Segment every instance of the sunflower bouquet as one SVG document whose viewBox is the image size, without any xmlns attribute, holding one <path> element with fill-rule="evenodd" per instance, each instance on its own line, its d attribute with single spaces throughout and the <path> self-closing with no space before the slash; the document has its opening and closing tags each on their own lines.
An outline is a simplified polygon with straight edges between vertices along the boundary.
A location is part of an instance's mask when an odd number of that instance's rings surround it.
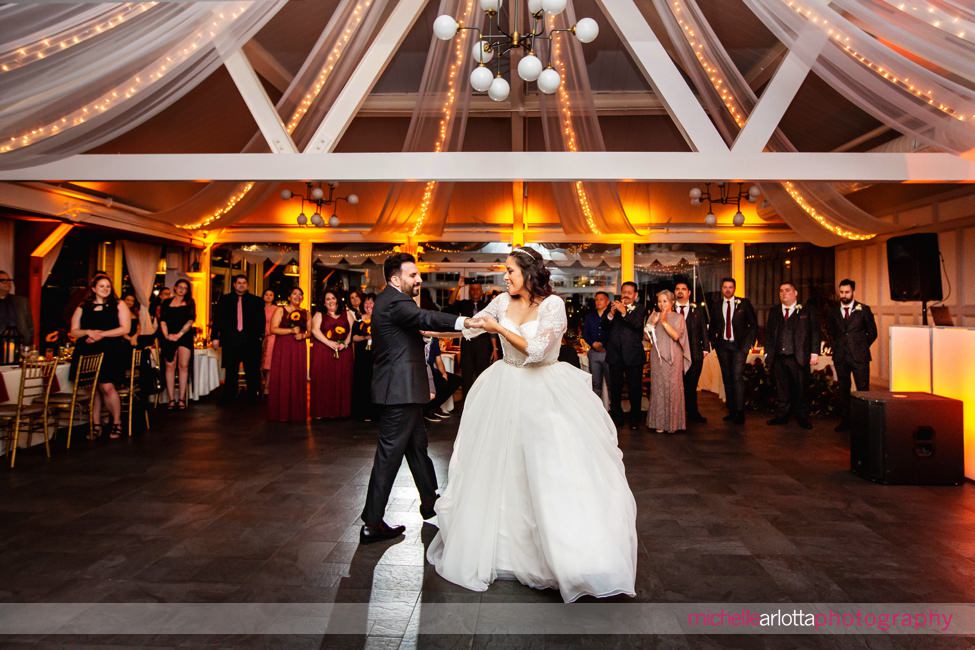
<svg viewBox="0 0 975 650">
<path fill-rule="evenodd" d="M 298 327 L 301 333 L 306 331 L 307 324 L 302 312 L 302 310 L 296 309 L 287 316 L 289 327 Z"/>
</svg>

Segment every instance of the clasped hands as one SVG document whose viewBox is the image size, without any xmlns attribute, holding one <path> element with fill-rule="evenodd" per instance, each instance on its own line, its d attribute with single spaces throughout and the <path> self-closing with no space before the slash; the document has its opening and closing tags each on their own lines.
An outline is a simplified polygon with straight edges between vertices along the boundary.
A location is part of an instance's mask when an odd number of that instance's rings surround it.
<svg viewBox="0 0 975 650">
<path fill-rule="evenodd" d="M 485 331 L 495 333 L 500 331 L 500 324 L 494 318 L 483 316 L 481 317 L 467 318 L 464 323 L 465 328 L 472 329 L 481 329 Z"/>
</svg>

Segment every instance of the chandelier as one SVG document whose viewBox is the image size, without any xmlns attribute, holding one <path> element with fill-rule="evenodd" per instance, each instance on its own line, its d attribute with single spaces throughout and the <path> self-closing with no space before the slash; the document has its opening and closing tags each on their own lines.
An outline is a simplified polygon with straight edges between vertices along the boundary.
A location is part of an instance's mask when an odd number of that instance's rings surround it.
<svg viewBox="0 0 975 650">
<path fill-rule="evenodd" d="M 717 219 L 713 211 L 713 204 L 726 205 L 736 204 L 737 210 L 733 218 L 733 226 L 740 227 L 745 223 L 745 217 L 740 209 L 742 198 L 754 204 L 762 193 L 757 185 L 753 185 L 743 190 L 744 183 L 738 182 L 736 193 L 731 193 L 728 183 L 721 181 L 716 183 L 717 189 L 714 194 L 710 188 L 711 183 L 706 183 L 703 191 L 698 187 L 693 187 L 689 193 L 691 205 L 699 205 L 706 201 L 708 205 L 708 212 L 705 217 L 705 223 L 712 228 L 716 225 Z"/>
<path fill-rule="evenodd" d="M 592 43 L 600 33 L 598 23 L 591 18 L 582 18 L 570 29 L 554 29 L 546 34 L 544 14 L 557 15 L 565 9 L 568 0 L 527 0 L 527 25 L 525 31 L 520 31 L 523 21 L 521 0 L 513 0 L 512 5 L 514 30 L 509 34 L 501 24 L 507 25 L 508 20 L 501 21 L 503 0 L 479 0 L 480 8 L 488 15 L 488 30 L 493 33 L 483 34 L 479 28 L 464 26 L 449 15 L 441 15 L 435 21 L 433 27 L 435 36 L 442 40 L 451 40 L 459 30 L 474 30 L 478 35 L 471 54 L 478 65 L 471 73 L 470 82 L 475 91 L 486 92 L 493 101 L 506 101 L 510 92 L 510 83 L 502 76 L 500 63 L 502 58 L 516 48 L 520 48 L 525 54 L 517 65 L 517 74 L 524 82 L 537 82 L 538 88 L 543 94 L 554 94 L 561 84 L 561 77 L 551 64 L 545 66 L 536 53 L 536 41 L 551 41 L 558 32 L 570 32 L 582 43 Z M 486 65 L 495 59 L 495 72 Z"/>
<path fill-rule="evenodd" d="M 352 206 L 358 204 L 359 198 L 355 193 L 340 198 L 334 195 L 339 182 L 315 183 L 307 182 L 306 187 L 306 194 L 295 194 L 289 189 L 282 190 L 280 194 L 281 198 L 286 201 L 294 197 L 301 198 L 301 210 L 296 219 L 297 225 L 303 227 L 307 226 L 320 227 L 328 226 L 336 227 L 341 223 L 337 214 L 338 201 L 345 201 Z M 315 206 L 315 211 L 310 218 L 305 214 L 305 201 Z M 326 222 L 322 215 L 323 208 L 330 206 L 332 214 Z"/>
</svg>

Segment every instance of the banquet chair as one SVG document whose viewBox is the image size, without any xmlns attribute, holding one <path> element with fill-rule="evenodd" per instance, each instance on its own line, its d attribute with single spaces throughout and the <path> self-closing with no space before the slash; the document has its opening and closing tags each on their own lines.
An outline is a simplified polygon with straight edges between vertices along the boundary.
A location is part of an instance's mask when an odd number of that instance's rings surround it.
<svg viewBox="0 0 975 650">
<path fill-rule="evenodd" d="M 127 383 L 117 389 L 120 400 L 122 413 L 127 419 L 127 426 L 128 436 L 132 438 L 133 432 L 132 423 L 134 410 L 137 402 L 142 405 L 145 420 L 146 432 L 150 427 L 148 408 L 148 401 L 144 393 L 141 378 L 142 368 L 153 362 L 154 348 L 150 347 L 133 349 L 131 357 L 130 367 L 127 373 Z"/>
<path fill-rule="evenodd" d="M 68 413 L 68 431 L 66 443 L 66 448 L 70 449 L 74 421 L 76 412 L 87 413 L 89 428 L 89 440 L 93 434 L 93 405 L 97 389 L 97 383 L 103 358 L 103 353 L 91 355 L 83 355 L 78 358 L 76 370 L 71 393 L 59 393 L 52 396 L 49 401 L 49 409 Z"/>
<path fill-rule="evenodd" d="M 21 430 L 26 428 L 29 446 L 39 418 L 42 425 L 46 455 L 50 457 L 48 418 L 48 402 L 57 364 L 56 360 L 39 359 L 22 361 L 19 390 L 16 404 L 0 405 L 0 419 L 6 420 L 7 437 L 6 453 L 10 456 L 10 467 L 14 468 Z"/>
</svg>

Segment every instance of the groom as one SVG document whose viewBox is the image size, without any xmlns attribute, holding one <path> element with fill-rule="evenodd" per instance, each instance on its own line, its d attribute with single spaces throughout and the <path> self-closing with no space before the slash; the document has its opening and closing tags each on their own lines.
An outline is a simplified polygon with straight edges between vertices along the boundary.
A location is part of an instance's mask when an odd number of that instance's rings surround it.
<svg viewBox="0 0 975 650">
<path fill-rule="evenodd" d="M 414 256 L 406 253 L 396 253 L 384 261 L 385 288 L 375 300 L 372 323 L 374 365 L 372 383 L 373 402 L 382 406 L 379 437 L 364 509 L 361 516 L 364 523 L 360 530 L 360 544 L 367 544 L 394 538 L 405 532 L 405 526 L 389 526 L 382 520 L 395 477 L 405 456 L 421 498 L 420 514 L 425 519 L 433 518 L 437 484 L 434 467 L 427 453 L 427 439 L 422 413 L 423 406 L 431 400 L 421 331 L 450 331 L 462 329 L 471 319 L 420 309 L 412 298 L 420 294 L 421 280 Z"/>
</svg>

